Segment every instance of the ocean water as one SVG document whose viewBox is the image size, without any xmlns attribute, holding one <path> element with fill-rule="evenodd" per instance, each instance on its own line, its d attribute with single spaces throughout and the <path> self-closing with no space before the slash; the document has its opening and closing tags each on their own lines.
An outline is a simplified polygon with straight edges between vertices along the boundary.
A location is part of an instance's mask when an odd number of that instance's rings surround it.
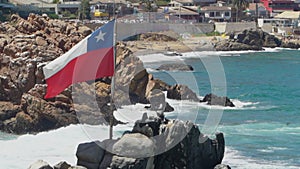
<svg viewBox="0 0 300 169">
<path fill-rule="evenodd" d="M 221 62 L 223 66 L 226 79 L 227 96 L 235 100 L 234 103 L 238 103 L 239 107 L 231 109 L 224 109 L 221 121 L 218 126 L 217 130 L 225 134 L 226 148 L 226 152 L 224 162 L 230 165 L 234 168 L 300 168 L 300 151 L 299 147 L 300 141 L 300 50 L 274 50 L 268 49 L 264 52 L 204 52 L 185 54 L 182 61 L 193 66 L 195 70 L 191 72 L 163 72 L 153 71 L 154 76 L 159 78 L 166 79 L 170 84 L 175 83 L 175 77 L 184 77 L 190 74 L 197 80 L 198 86 L 193 90 L 199 92 L 202 96 L 213 91 L 218 92 L 218 89 L 213 89 L 210 82 L 211 77 L 209 76 L 203 60 L 217 59 L 212 57 L 217 57 Z M 196 122 L 201 126 L 207 114 L 207 110 L 199 109 Z M 155 64 L 149 62 L 149 67 L 155 70 Z M 192 87 L 188 79 L 185 84 Z M 217 72 L 220 68 L 215 68 Z"/>
<path fill-rule="evenodd" d="M 160 78 L 171 84 L 179 83 L 187 85 L 201 97 L 208 93 L 213 92 L 221 95 L 225 94 L 234 101 L 236 108 L 224 108 L 217 106 L 208 106 L 203 103 L 196 103 L 184 101 L 167 100 L 175 108 L 175 112 L 167 113 L 168 118 L 177 118 L 185 120 L 191 120 L 199 125 L 199 129 L 205 129 L 207 117 L 217 109 L 220 116 L 220 121 L 216 120 L 217 126 L 213 131 L 225 133 L 226 150 L 223 162 L 237 169 L 255 168 L 260 169 L 273 169 L 300 168 L 300 91 L 300 50 L 267 49 L 263 52 L 244 51 L 240 52 L 198 52 L 186 53 L 179 57 L 172 57 L 156 54 L 140 57 L 146 67 L 156 78 Z M 16 136 L 0 132 L 0 168 L 10 168 L 14 169 L 27 168 L 30 164 L 39 159 L 43 159 L 53 165 L 63 160 L 75 165 L 76 161 L 75 153 L 77 145 L 82 142 L 86 142 L 98 139 L 102 140 L 108 137 L 108 128 L 104 126 L 72 125 L 67 127 L 47 132 L 43 132 L 36 135 L 30 135 Z M 115 128 L 114 137 L 120 136 L 122 132 L 131 128 L 135 119 L 141 118 L 141 114 L 135 115 L 131 112 L 145 112 L 144 105 L 126 106 L 114 113 L 117 119 L 130 121 L 131 123 Z M 155 71 L 159 65 L 166 62 L 180 62 L 192 65 L 195 70 L 190 72 L 170 71 Z M 212 133 L 203 131 L 207 136 Z"/>
</svg>

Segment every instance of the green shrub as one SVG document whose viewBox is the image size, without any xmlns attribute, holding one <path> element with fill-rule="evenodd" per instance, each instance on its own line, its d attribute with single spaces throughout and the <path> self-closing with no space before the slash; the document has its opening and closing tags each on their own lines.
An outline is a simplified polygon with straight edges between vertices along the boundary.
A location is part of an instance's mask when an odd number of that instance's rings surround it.
<svg viewBox="0 0 300 169">
<path fill-rule="evenodd" d="M 156 1 L 157 6 L 167 6 L 169 2 L 170 1 L 160 0 L 158 1 Z"/>
<path fill-rule="evenodd" d="M 52 19 L 59 19 L 59 16 L 58 15 L 54 13 L 51 13 L 47 15 Z"/>
</svg>

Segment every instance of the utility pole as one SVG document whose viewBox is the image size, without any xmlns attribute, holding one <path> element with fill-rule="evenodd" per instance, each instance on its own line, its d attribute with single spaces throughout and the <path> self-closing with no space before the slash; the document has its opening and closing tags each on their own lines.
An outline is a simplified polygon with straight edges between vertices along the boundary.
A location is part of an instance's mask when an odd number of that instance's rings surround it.
<svg viewBox="0 0 300 169">
<path fill-rule="evenodd" d="M 179 5 L 179 23 L 181 23 L 181 5 Z"/>
</svg>

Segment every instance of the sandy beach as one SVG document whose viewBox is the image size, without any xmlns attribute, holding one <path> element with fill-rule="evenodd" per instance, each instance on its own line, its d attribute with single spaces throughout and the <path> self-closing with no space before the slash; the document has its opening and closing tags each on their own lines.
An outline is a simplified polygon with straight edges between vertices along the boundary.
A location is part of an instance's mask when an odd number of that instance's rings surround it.
<svg viewBox="0 0 300 169">
<path fill-rule="evenodd" d="M 228 38 L 228 36 L 224 37 L 218 36 L 191 36 L 191 37 L 179 39 L 178 41 L 143 41 L 144 40 L 138 41 L 130 41 L 126 42 L 130 50 L 131 50 L 137 55 L 149 54 L 158 53 L 162 53 L 168 51 L 174 51 L 182 53 L 186 52 L 199 51 L 214 51 L 214 43 L 221 40 Z"/>
</svg>

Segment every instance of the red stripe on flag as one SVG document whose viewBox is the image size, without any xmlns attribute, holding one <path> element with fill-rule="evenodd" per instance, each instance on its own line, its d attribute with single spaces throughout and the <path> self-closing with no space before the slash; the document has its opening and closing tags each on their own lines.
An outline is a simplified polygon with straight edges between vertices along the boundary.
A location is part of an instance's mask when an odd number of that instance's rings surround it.
<svg viewBox="0 0 300 169">
<path fill-rule="evenodd" d="M 44 98 L 50 98 L 54 97 L 60 93 L 66 88 L 72 84 L 85 81 L 92 80 L 103 77 L 113 76 L 114 72 L 114 66 L 113 47 L 109 48 L 104 48 L 97 50 L 91 51 L 77 57 L 71 61 L 62 69 L 52 76 L 45 80 L 48 86 L 47 89 L 47 93 Z"/>
</svg>

